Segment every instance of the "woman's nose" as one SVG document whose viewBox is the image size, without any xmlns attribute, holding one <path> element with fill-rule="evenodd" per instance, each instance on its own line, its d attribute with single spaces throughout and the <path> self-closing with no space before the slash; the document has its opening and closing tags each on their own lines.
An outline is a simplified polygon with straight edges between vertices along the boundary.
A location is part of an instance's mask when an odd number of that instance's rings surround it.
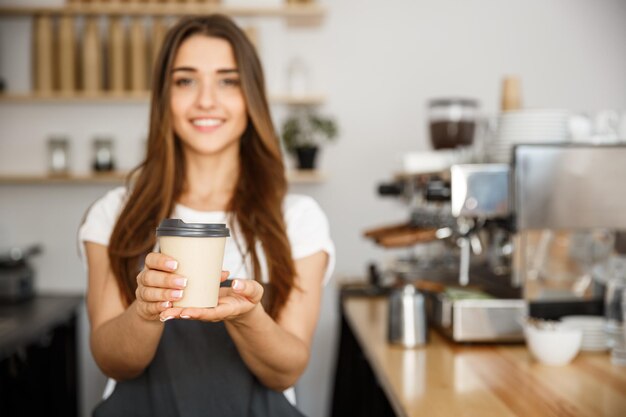
<svg viewBox="0 0 626 417">
<path fill-rule="evenodd" d="M 215 90 L 210 83 L 205 82 L 199 90 L 197 100 L 197 106 L 203 109 L 207 109 L 215 106 L 216 102 L 216 94 Z"/>
</svg>

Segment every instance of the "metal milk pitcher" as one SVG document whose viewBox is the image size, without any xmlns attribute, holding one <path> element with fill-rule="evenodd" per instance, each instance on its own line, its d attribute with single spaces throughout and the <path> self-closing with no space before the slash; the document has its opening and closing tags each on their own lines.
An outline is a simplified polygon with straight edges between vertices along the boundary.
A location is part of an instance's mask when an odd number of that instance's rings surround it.
<svg viewBox="0 0 626 417">
<path fill-rule="evenodd" d="M 427 343 L 428 332 L 425 309 L 424 296 L 411 284 L 407 284 L 393 290 L 390 295 L 389 302 L 388 327 L 388 342 L 392 344 L 399 345 L 406 348 L 411 348 L 421 346 Z"/>
</svg>

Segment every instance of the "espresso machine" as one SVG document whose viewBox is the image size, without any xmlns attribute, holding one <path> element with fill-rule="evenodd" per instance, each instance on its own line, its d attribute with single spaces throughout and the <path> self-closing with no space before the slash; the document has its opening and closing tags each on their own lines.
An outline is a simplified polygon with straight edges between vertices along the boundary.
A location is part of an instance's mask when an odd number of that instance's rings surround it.
<svg viewBox="0 0 626 417">
<path fill-rule="evenodd" d="M 516 144 L 510 163 L 466 163 L 454 164 L 437 172 L 395 176 L 394 181 L 379 186 L 379 195 L 401 199 L 409 209 L 409 220 L 404 224 L 367 231 L 365 235 L 383 247 L 406 247 L 412 255 L 401 257 L 383 272 L 388 281 L 412 282 L 425 294 L 427 314 L 430 322 L 453 340 L 460 342 L 514 342 L 523 340 L 523 322 L 527 316 L 550 319 L 573 314 L 602 314 L 602 268 L 619 249 L 615 239 L 621 230 L 626 230 L 626 196 L 620 191 L 626 178 L 626 145 L 605 146 L 561 143 L 557 144 Z"/>
</svg>

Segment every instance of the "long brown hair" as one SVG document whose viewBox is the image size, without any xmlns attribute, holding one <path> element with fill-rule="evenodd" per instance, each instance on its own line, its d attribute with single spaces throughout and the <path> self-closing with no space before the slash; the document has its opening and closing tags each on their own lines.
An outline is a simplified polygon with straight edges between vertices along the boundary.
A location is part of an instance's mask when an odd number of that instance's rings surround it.
<svg viewBox="0 0 626 417">
<path fill-rule="evenodd" d="M 282 205 L 287 185 L 279 141 L 272 123 L 266 96 L 262 66 L 254 48 L 243 31 L 228 17 L 221 15 L 183 19 L 168 32 L 156 62 L 153 75 L 149 133 L 145 160 L 128 177 L 129 196 L 112 233 L 108 250 L 111 266 L 125 301 L 128 305 L 135 299 L 136 277 L 144 257 L 156 245 L 155 230 L 161 220 L 170 216 L 183 190 L 185 174 L 185 164 L 181 142 L 174 133 L 170 111 L 171 70 L 177 50 L 186 39 L 198 34 L 227 40 L 231 46 L 239 69 L 242 91 L 247 104 L 248 124 L 240 140 L 240 170 L 235 191 L 228 208 L 231 218 L 236 221 L 252 261 L 254 278 L 260 281 L 261 273 L 256 242 L 260 242 L 266 257 L 270 281 L 269 299 L 263 300 L 271 317 L 277 318 L 294 285 L 295 270 L 282 213 Z"/>
</svg>

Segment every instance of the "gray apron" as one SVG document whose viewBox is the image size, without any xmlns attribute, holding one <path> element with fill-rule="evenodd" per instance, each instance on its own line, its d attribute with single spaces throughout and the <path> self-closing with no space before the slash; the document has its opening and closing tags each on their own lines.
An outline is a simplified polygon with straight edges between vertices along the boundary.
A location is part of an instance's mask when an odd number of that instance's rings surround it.
<svg viewBox="0 0 626 417">
<path fill-rule="evenodd" d="M 93 413 L 93 417 L 110 417 L 114 416 L 179 417 L 213 416 L 218 417 L 303 417 L 301 413 L 289 403 L 282 392 L 274 391 L 262 385 L 248 369 L 239 354 L 223 323 L 208 323 L 192 320 L 171 320 L 167 322 L 154 359 L 141 376 L 131 380 L 118 382 L 112 395 L 97 406 Z"/>
</svg>

